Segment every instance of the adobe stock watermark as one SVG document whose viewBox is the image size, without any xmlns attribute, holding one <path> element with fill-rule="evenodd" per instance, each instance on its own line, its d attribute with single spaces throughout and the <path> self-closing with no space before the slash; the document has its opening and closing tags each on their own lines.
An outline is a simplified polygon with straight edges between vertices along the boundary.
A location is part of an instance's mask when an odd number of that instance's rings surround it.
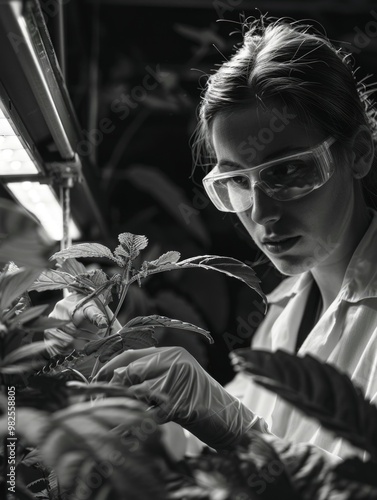
<svg viewBox="0 0 377 500">
<path fill-rule="evenodd" d="M 222 336 L 227 348 L 231 351 L 239 345 L 244 345 L 245 340 L 251 341 L 254 334 L 265 316 L 265 309 L 264 304 L 260 301 L 254 299 L 252 304 L 254 308 L 249 313 L 246 320 L 241 316 L 238 316 L 236 320 L 237 324 L 236 333 L 225 332 Z"/>
<path fill-rule="evenodd" d="M 128 94 L 124 92 L 117 98 L 112 101 L 110 105 L 111 111 L 118 115 L 119 120 L 124 120 L 130 115 L 131 111 L 139 107 L 147 97 L 149 92 L 153 91 L 160 85 L 162 80 L 160 66 L 153 68 L 148 65 L 145 68 L 145 74 L 140 84 L 133 86 L 131 90 Z M 112 119 L 106 117 L 99 120 L 98 128 L 94 128 L 88 131 L 83 128 L 82 133 L 85 138 L 77 143 L 77 151 L 80 156 L 88 156 L 92 154 L 93 150 L 101 144 L 105 135 L 110 134 L 116 130 L 116 125 Z"/>
<path fill-rule="evenodd" d="M 286 105 L 281 110 L 276 108 L 271 108 L 271 116 L 267 126 L 259 129 L 257 134 L 247 136 L 246 139 L 240 142 L 237 148 L 237 152 L 243 157 L 246 163 L 250 163 L 254 161 L 259 153 L 263 151 L 276 137 L 276 135 L 284 131 L 285 129 L 298 115 L 289 111 Z M 190 224 L 192 216 L 196 216 L 211 203 L 208 197 L 205 193 L 203 189 L 199 189 L 197 186 L 192 189 L 193 195 L 192 201 L 190 205 L 186 203 L 182 203 L 177 207 L 185 223 Z"/>
<path fill-rule="evenodd" d="M 248 477 L 247 482 L 248 486 L 252 489 L 259 495 L 261 495 L 267 489 L 268 485 L 276 481 L 277 478 L 282 474 L 285 469 L 284 465 L 278 460 L 273 460 L 256 473 L 253 474 Z"/>
<path fill-rule="evenodd" d="M 349 49 L 352 52 L 359 53 L 369 45 L 373 39 L 377 38 L 377 12 L 372 9 L 369 13 L 373 19 L 367 22 L 362 29 L 358 26 L 353 27 L 353 31 L 356 33 L 353 39 L 353 41 Z"/>
<path fill-rule="evenodd" d="M 247 157 L 244 159 L 248 162 L 254 161 L 257 156 L 258 152 L 262 152 L 268 144 L 270 144 L 279 133 L 280 133 L 298 116 L 294 113 L 289 112 L 288 107 L 284 106 L 282 110 L 275 108 L 271 109 L 271 116 L 267 127 L 261 128 L 256 135 L 250 135 L 238 145 L 238 151 L 241 155 Z"/>
</svg>

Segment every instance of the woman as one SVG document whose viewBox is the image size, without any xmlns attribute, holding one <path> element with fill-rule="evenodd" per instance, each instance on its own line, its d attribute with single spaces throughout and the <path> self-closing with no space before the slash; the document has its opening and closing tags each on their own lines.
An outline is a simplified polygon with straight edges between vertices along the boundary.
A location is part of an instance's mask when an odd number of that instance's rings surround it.
<svg viewBox="0 0 377 500">
<path fill-rule="evenodd" d="M 282 349 L 302 355 L 308 353 L 348 373 L 369 399 L 377 400 L 377 282 L 375 259 L 377 236 L 377 213 L 368 207 L 364 194 L 365 189 L 373 190 L 372 179 L 375 170 L 374 139 L 376 132 L 375 113 L 369 101 L 367 89 L 357 83 L 347 58 L 325 39 L 303 26 L 281 20 L 264 27 L 263 19 L 245 27 L 243 46 L 209 78 L 200 108 L 196 150 L 199 161 L 213 167 L 203 180 L 209 196 L 219 210 L 235 213 L 254 241 L 281 273 L 289 276 L 269 297 L 269 310 L 253 341 L 253 347 L 271 350 Z M 170 397 L 169 406 L 160 405 L 159 421 L 175 420 L 210 445 L 218 448 L 232 446 L 248 428 L 254 427 L 294 442 L 308 442 L 340 457 L 346 456 L 350 450 L 344 442 L 329 435 L 316 423 L 305 418 L 276 397 L 257 387 L 247 378 L 239 374 L 225 392 L 184 350 L 175 347 L 126 352 L 116 357 L 101 370 L 98 378 L 110 378 L 131 387 L 137 396 L 151 402 L 154 392 L 167 392 Z M 243 401 L 230 396 L 231 391 Z"/>
</svg>

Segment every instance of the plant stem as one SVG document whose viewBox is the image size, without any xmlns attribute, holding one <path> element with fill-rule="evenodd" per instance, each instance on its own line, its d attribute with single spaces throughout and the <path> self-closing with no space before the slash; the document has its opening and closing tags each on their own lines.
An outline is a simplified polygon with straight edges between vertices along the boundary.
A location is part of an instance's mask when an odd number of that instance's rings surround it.
<svg viewBox="0 0 377 500">
<path fill-rule="evenodd" d="M 126 268 L 124 270 L 122 278 L 122 284 L 123 284 L 120 298 L 117 307 L 111 320 L 109 324 L 109 331 L 111 331 L 111 329 L 117 317 L 122 306 L 128 291 L 130 284 L 130 279 L 129 277 L 132 265 L 132 260 L 130 259 L 127 264 Z"/>
<path fill-rule="evenodd" d="M 91 381 L 96 374 L 97 374 L 98 370 L 100 364 L 99 357 L 97 357 L 91 373 L 89 377 L 89 381 Z"/>
</svg>

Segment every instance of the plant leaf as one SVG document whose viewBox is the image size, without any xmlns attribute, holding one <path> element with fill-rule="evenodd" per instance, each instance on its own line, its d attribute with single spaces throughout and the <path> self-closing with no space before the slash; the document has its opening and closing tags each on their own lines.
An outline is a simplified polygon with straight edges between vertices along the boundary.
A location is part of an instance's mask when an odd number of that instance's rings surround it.
<svg viewBox="0 0 377 500">
<path fill-rule="evenodd" d="M 151 261 L 145 261 L 142 266 L 149 267 L 158 267 L 162 265 L 169 264 L 174 264 L 178 262 L 181 256 L 180 252 L 174 251 L 168 251 L 160 256 L 158 259 Z"/>
<path fill-rule="evenodd" d="M 109 248 L 101 244 L 97 243 L 81 243 L 62 250 L 53 254 L 50 260 L 55 260 L 60 258 L 64 259 L 73 258 L 107 258 L 115 262 L 119 265 L 119 261 L 113 254 Z"/>
<path fill-rule="evenodd" d="M 270 352 L 258 350 L 242 349 L 236 349 L 232 354 L 240 369 L 257 376 L 255 380 L 259 384 L 272 391 L 310 416 L 318 419 L 323 426 L 345 438 L 354 445 L 368 451 L 375 461 L 377 458 L 377 408 L 365 400 L 360 389 L 354 386 L 348 376 L 329 364 L 323 363 L 308 355 L 301 357 L 282 351 Z"/>
<path fill-rule="evenodd" d="M 34 306 L 27 309 L 16 316 L 12 323 L 22 325 L 36 318 L 40 317 L 41 314 L 48 308 L 48 304 L 43 305 L 35 306 Z"/>
<path fill-rule="evenodd" d="M 136 235 L 127 232 L 119 234 L 118 239 L 120 243 L 120 247 L 115 250 L 115 255 L 119 255 L 133 260 L 140 254 L 140 251 L 147 247 L 148 243 L 148 239 L 143 235 Z"/>
<path fill-rule="evenodd" d="M 146 328 L 141 330 L 137 327 L 128 329 L 122 336 L 123 344 L 123 350 L 130 349 L 139 349 L 157 346 L 158 342 L 154 335 L 154 328 Z"/>
<path fill-rule="evenodd" d="M 40 270 L 32 269 L 21 269 L 11 273 L 4 273 L 0 278 L 0 312 L 6 309 L 14 303 L 12 302 L 25 293 L 38 276 L 40 274 Z"/>
<path fill-rule="evenodd" d="M 48 290 L 57 290 L 67 288 L 74 282 L 74 278 L 69 274 L 65 272 L 58 270 L 51 269 L 47 269 L 42 272 L 34 283 L 29 287 L 29 291 L 35 290 L 41 292 Z"/>
<path fill-rule="evenodd" d="M 79 288 L 81 292 L 87 293 L 91 293 L 100 289 L 104 290 L 99 295 L 99 297 L 105 305 L 109 304 L 112 299 L 111 286 L 110 288 L 111 283 L 109 283 L 109 287 L 104 287 L 102 286 L 109 282 L 109 279 L 105 272 L 100 269 L 94 269 L 96 270 L 89 271 L 84 274 L 76 275 L 75 277 L 74 286 Z"/>
<path fill-rule="evenodd" d="M 255 272 L 250 266 L 236 259 L 229 257 L 207 255 L 205 256 L 200 256 L 187 259 L 178 263 L 179 266 L 184 268 L 189 267 L 197 267 L 209 270 L 214 270 L 225 274 L 229 276 L 240 280 L 258 293 L 266 304 L 267 300 L 259 285 L 260 281 Z"/>
<path fill-rule="evenodd" d="M 228 257 L 206 255 L 191 258 L 175 263 L 169 263 L 163 264 L 156 268 L 141 269 L 141 271 L 131 278 L 130 282 L 133 282 L 153 274 L 169 271 L 190 268 L 201 268 L 207 270 L 217 271 L 237 279 L 241 281 L 257 292 L 262 298 L 267 308 L 267 300 L 259 285 L 260 281 L 255 272 L 251 267 L 236 259 Z"/>
<path fill-rule="evenodd" d="M 30 324 L 27 325 L 28 332 L 36 332 L 43 331 L 47 329 L 56 328 L 60 328 L 70 323 L 70 320 L 61 320 L 53 317 L 41 316 L 35 320 Z"/>
<path fill-rule="evenodd" d="M 208 331 L 193 324 L 175 319 L 168 318 L 164 316 L 154 315 L 148 316 L 142 316 L 136 317 L 129 321 L 118 333 L 120 335 L 128 333 L 131 328 L 137 327 L 139 330 L 143 328 L 170 327 L 178 329 L 182 329 L 188 331 L 199 333 L 205 337 L 209 343 L 213 343 L 213 339 Z"/>
<path fill-rule="evenodd" d="M 8 366 L 14 363 L 18 363 L 34 356 L 43 352 L 46 348 L 46 343 L 43 341 L 39 341 L 26 345 L 25 345 L 13 351 L 3 358 L 0 362 L 0 369 Z"/>
<path fill-rule="evenodd" d="M 87 271 L 86 267 L 80 262 L 73 258 L 67 258 L 69 259 L 65 259 L 59 268 L 59 271 L 68 273 L 72 276 L 76 276 L 81 274 L 85 274 Z"/>
<path fill-rule="evenodd" d="M 337 469 L 342 468 L 343 464 L 335 465 L 333 459 L 323 454 L 322 450 L 312 445 L 304 443 L 296 444 L 291 444 L 272 435 L 262 434 L 260 437 L 272 444 L 281 462 L 285 465 L 285 469 L 299 495 L 298 499 L 307 500 L 369 500 L 377 497 L 377 489 L 370 485 L 364 483 L 361 478 L 366 476 L 360 471 L 361 474 L 359 478 L 350 477 L 344 478 Z"/>
</svg>

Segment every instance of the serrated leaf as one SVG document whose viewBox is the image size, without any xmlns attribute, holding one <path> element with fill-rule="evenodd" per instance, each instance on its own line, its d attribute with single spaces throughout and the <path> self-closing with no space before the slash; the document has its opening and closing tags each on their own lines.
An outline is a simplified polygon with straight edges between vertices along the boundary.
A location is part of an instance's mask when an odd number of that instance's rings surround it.
<svg viewBox="0 0 377 500">
<path fill-rule="evenodd" d="M 228 257 L 207 255 L 190 258 L 176 263 L 170 263 L 162 264 L 156 268 L 143 269 L 129 280 L 131 283 L 144 278 L 150 275 L 167 271 L 191 268 L 198 268 L 216 271 L 237 279 L 241 281 L 257 292 L 262 298 L 266 307 L 267 303 L 267 299 L 259 285 L 260 281 L 255 272 L 251 267 L 236 259 Z"/>
<path fill-rule="evenodd" d="M 109 248 L 101 244 L 97 243 L 81 243 L 62 250 L 53 254 L 50 260 L 55 260 L 60 258 L 64 259 L 73 258 L 107 258 L 119 264 L 119 260 L 115 258 L 113 254 Z"/>
<path fill-rule="evenodd" d="M 74 277 L 67 273 L 59 270 L 50 269 L 46 269 L 41 273 L 37 279 L 28 289 L 30 291 L 35 290 L 39 292 L 50 290 L 58 290 L 62 289 L 67 288 L 74 282 Z"/>
<path fill-rule="evenodd" d="M 377 489 L 370 485 L 365 483 L 359 478 L 363 477 L 362 472 L 358 479 L 353 477 L 343 478 L 337 471 L 344 464 L 334 465 L 334 459 L 324 454 L 322 450 L 312 445 L 304 443 L 296 444 L 291 444 L 272 435 L 261 434 L 261 438 L 272 444 L 281 461 L 285 466 L 286 471 L 299 495 L 299 500 L 369 500 L 377 498 Z"/>
<path fill-rule="evenodd" d="M 70 259 L 65 259 L 59 268 L 60 271 L 65 272 L 71 275 L 72 276 L 76 276 L 81 274 L 85 274 L 87 271 L 86 267 L 80 262 L 73 258 L 68 258 Z"/>
<path fill-rule="evenodd" d="M 132 260 L 133 260 L 139 255 L 140 251 L 147 247 L 148 243 L 148 239 L 143 235 L 137 235 L 127 232 L 119 234 L 118 239 L 120 243 L 122 248 L 125 252 L 125 255 Z"/>
<path fill-rule="evenodd" d="M 236 259 L 229 257 L 207 255 L 205 256 L 200 256 L 187 259 L 178 263 L 179 266 L 183 268 L 190 267 L 197 267 L 209 270 L 214 270 L 226 274 L 226 275 L 237 279 L 241 281 L 257 292 L 262 298 L 265 304 L 267 304 L 267 300 L 259 285 L 260 281 L 255 272 L 250 266 Z"/>
<path fill-rule="evenodd" d="M 346 374 L 340 372 L 333 366 L 319 361 L 311 356 L 298 357 L 283 351 L 270 352 L 266 351 L 245 349 L 236 349 L 232 354 L 240 369 L 257 376 L 254 380 L 267 389 L 272 391 L 310 416 L 319 420 L 323 426 L 349 441 L 354 445 L 368 451 L 375 460 L 377 460 L 377 407 L 365 400 L 360 389 L 354 386 L 352 382 Z"/>
<path fill-rule="evenodd" d="M 26 292 L 38 276 L 40 274 L 40 270 L 32 269 L 21 269 L 15 272 L 4 274 L 0 277 L 0 310 L 4 310 L 11 306 L 14 301 Z"/>
<path fill-rule="evenodd" d="M 140 331 L 137 326 L 136 328 L 131 328 L 122 335 L 123 343 L 123 349 L 139 349 L 151 347 L 157 346 L 158 342 L 153 333 L 153 328 L 146 328 Z"/>
<path fill-rule="evenodd" d="M 25 458 L 22 459 L 22 464 L 27 467 L 29 467 L 43 462 L 43 457 L 39 449 L 34 448 L 34 449 L 27 454 Z"/>
<path fill-rule="evenodd" d="M 213 343 L 213 339 L 208 331 L 195 325 L 175 319 L 168 318 L 164 316 L 154 315 L 149 316 L 144 316 L 136 317 L 129 321 L 118 333 L 120 335 L 128 333 L 131 328 L 136 328 L 140 329 L 161 327 L 174 328 L 198 333 L 204 336 L 209 343 Z"/>
<path fill-rule="evenodd" d="M 174 264 L 178 262 L 181 256 L 180 252 L 174 251 L 168 251 L 160 256 L 158 259 L 151 261 L 147 262 L 147 261 L 143 263 L 143 267 L 144 265 L 148 267 L 150 266 L 157 267 L 158 267 L 162 265 L 169 264 Z"/>
</svg>

